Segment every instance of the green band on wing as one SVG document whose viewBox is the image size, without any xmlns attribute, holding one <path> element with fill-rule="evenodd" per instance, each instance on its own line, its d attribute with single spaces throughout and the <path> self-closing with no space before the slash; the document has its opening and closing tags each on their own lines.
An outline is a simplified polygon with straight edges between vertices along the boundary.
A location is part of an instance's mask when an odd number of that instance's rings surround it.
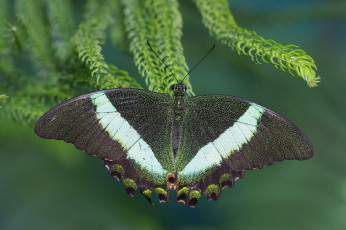
<svg viewBox="0 0 346 230">
<path fill-rule="evenodd" d="M 133 188 L 135 190 L 137 187 L 137 185 L 134 180 L 127 178 L 123 180 L 124 186 L 126 188 Z"/>
<path fill-rule="evenodd" d="M 219 182 L 221 184 L 225 182 L 232 181 L 231 175 L 226 173 L 227 174 L 224 174 L 220 177 Z"/>
<path fill-rule="evenodd" d="M 121 178 L 123 178 L 125 174 L 124 168 L 120 165 L 118 164 L 114 164 L 111 169 L 111 171 L 116 172 L 120 174 Z"/>
<path fill-rule="evenodd" d="M 190 200 L 194 199 L 194 198 L 198 200 L 201 196 L 201 194 L 198 190 L 194 190 L 190 192 L 189 197 Z"/>
<path fill-rule="evenodd" d="M 162 196 L 167 197 L 167 193 L 166 190 L 165 190 L 161 188 L 156 188 L 155 190 L 158 195 L 164 195 Z"/>
<path fill-rule="evenodd" d="M 189 191 L 189 188 L 188 187 L 184 187 L 177 192 L 177 197 L 181 197 L 183 195 L 188 195 Z"/>
<path fill-rule="evenodd" d="M 223 160 L 228 158 L 232 154 L 241 149 L 243 145 L 247 143 L 256 133 L 258 120 L 260 119 L 265 110 L 266 109 L 252 102 L 249 107 L 245 113 L 230 127 L 226 130 L 216 139 L 212 142 L 210 142 L 199 150 L 193 159 L 187 164 L 183 170 L 179 172 L 180 176 L 185 180 L 192 180 L 199 174 L 206 171 L 208 169 L 220 165 Z"/>
<path fill-rule="evenodd" d="M 205 192 L 206 196 L 207 195 L 211 193 L 213 193 L 217 195 L 219 194 L 219 189 L 218 185 L 214 184 L 209 185 L 206 189 Z"/>
<path fill-rule="evenodd" d="M 150 199 L 151 197 L 152 191 L 148 189 L 144 190 L 142 193 L 146 198 Z"/>
<path fill-rule="evenodd" d="M 138 133 L 120 114 L 109 100 L 106 94 L 102 92 L 98 92 L 91 95 L 90 97 L 93 103 L 96 107 L 96 116 L 99 121 L 101 125 L 109 134 L 112 139 L 120 143 L 125 151 L 127 150 L 127 158 L 134 160 L 141 168 L 146 170 L 151 173 L 153 177 L 160 179 L 165 179 L 166 172 L 160 163 L 156 158 L 153 152 L 148 144 L 142 139 Z"/>
</svg>

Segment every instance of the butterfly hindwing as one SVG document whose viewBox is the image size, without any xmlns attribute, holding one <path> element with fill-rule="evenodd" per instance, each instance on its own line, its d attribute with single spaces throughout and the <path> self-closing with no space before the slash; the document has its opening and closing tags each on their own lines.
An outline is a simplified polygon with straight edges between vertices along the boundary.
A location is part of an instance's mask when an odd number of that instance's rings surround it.
<svg viewBox="0 0 346 230">
<path fill-rule="evenodd" d="M 208 95 L 189 98 L 186 101 L 178 152 L 175 160 L 179 178 L 179 185 L 177 191 L 177 200 L 182 201 L 191 206 L 195 205 L 200 195 L 205 193 L 208 199 L 217 200 L 223 187 L 233 187 L 234 181 L 244 176 L 244 170 L 260 168 L 278 161 L 296 159 L 306 159 L 312 156 L 313 150 L 309 140 L 290 122 L 276 113 L 262 106 L 240 98 L 220 95 Z"/>
<path fill-rule="evenodd" d="M 166 178 L 168 173 L 175 173 L 172 149 L 172 113 L 169 95 L 157 93 L 150 91 L 135 89 L 124 89 L 120 88 L 94 92 L 71 99 L 55 107 L 40 118 L 35 127 L 35 132 L 43 138 L 64 140 L 74 145 L 88 154 L 97 156 L 103 159 L 103 164 L 108 168 L 110 176 L 114 176 L 123 181 L 126 191 L 132 195 L 138 186 L 144 196 L 150 200 L 151 191 L 156 190 L 161 201 L 168 201 L 170 191 L 167 187 Z"/>
</svg>

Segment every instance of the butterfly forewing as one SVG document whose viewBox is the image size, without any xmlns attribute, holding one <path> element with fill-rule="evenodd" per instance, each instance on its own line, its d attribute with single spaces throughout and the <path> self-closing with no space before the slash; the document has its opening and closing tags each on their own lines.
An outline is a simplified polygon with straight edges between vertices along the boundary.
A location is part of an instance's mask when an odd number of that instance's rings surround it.
<svg viewBox="0 0 346 230">
<path fill-rule="evenodd" d="M 157 93 L 150 91 L 135 89 L 112 89 L 86 94 L 69 100 L 55 107 L 40 118 L 35 127 L 35 131 L 39 136 L 50 139 L 58 139 L 71 143 L 88 154 L 94 155 L 103 159 L 103 164 L 108 168 L 110 176 L 114 176 L 123 181 L 127 192 L 132 195 L 138 186 L 143 194 L 150 200 L 151 190 L 155 189 L 159 195 L 161 201 L 166 201 L 169 197 L 166 180 L 167 174 L 176 172 L 174 164 L 172 149 L 172 112 L 169 95 Z"/>
<path fill-rule="evenodd" d="M 244 170 L 263 167 L 278 161 L 296 159 L 306 159 L 312 156 L 313 150 L 309 141 L 302 132 L 286 119 L 274 112 L 262 106 L 240 98 L 220 95 L 209 95 L 189 98 L 186 101 L 178 152 L 175 160 L 179 178 L 179 184 L 177 194 L 177 201 L 181 200 L 186 203 L 192 202 L 192 206 L 198 201 L 189 194 L 206 194 L 208 199 L 217 199 L 223 187 L 228 186 L 232 187 L 236 179 L 243 177 Z"/>
</svg>

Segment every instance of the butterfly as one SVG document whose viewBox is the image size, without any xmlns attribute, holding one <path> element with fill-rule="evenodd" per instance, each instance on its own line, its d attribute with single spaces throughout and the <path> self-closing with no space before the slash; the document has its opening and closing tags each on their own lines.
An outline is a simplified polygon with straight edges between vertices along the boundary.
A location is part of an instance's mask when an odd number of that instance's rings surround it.
<svg viewBox="0 0 346 230">
<path fill-rule="evenodd" d="M 313 148 L 309 140 L 294 124 L 275 112 L 263 106 L 239 97 L 224 95 L 207 95 L 190 97 L 186 95 L 187 87 L 180 82 L 172 86 L 172 95 L 134 88 L 116 88 L 88 93 L 63 102 L 44 114 L 35 125 L 35 133 L 42 138 L 63 140 L 90 155 L 96 156 L 102 159 L 102 163 L 108 170 L 109 176 L 114 177 L 123 182 L 126 192 L 133 196 L 138 186 L 141 194 L 151 202 L 152 191 L 156 192 L 161 202 L 169 202 L 172 189 L 176 190 L 175 194 L 177 202 L 183 202 L 186 206 L 195 207 L 200 197 L 205 194 L 208 200 L 218 200 L 224 187 L 233 187 L 236 180 L 244 176 L 244 171 L 262 167 L 284 160 L 304 160 L 313 156 Z"/>
</svg>

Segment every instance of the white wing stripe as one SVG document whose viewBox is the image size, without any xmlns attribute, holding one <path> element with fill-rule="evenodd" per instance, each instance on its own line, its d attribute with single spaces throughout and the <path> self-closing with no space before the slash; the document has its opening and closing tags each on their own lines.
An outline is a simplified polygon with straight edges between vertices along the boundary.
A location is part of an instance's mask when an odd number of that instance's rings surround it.
<svg viewBox="0 0 346 230">
<path fill-rule="evenodd" d="M 162 166 L 155 156 L 149 145 L 142 139 L 138 133 L 120 114 L 109 100 L 107 96 L 102 92 L 98 92 L 91 95 L 90 97 L 93 103 L 96 107 L 96 116 L 99 121 L 101 125 L 109 134 L 111 138 L 119 142 L 125 150 L 128 150 L 127 154 L 127 158 L 135 161 L 140 167 L 145 169 L 150 172 L 157 174 L 161 177 L 166 175 L 166 170 L 164 170 Z"/>
<path fill-rule="evenodd" d="M 243 145 L 249 141 L 253 137 L 256 132 L 257 128 L 257 123 L 263 114 L 265 109 L 257 104 L 251 103 L 249 107 L 245 113 L 230 127 L 226 130 L 216 139 L 212 142 L 209 143 L 200 149 L 192 160 L 187 164 L 183 170 L 179 172 L 180 175 L 185 177 L 188 179 L 192 179 L 197 174 L 203 172 L 211 167 L 220 165 L 224 157 L 226 159 L 233 153 L 240 150 Z"/>
</svg>

